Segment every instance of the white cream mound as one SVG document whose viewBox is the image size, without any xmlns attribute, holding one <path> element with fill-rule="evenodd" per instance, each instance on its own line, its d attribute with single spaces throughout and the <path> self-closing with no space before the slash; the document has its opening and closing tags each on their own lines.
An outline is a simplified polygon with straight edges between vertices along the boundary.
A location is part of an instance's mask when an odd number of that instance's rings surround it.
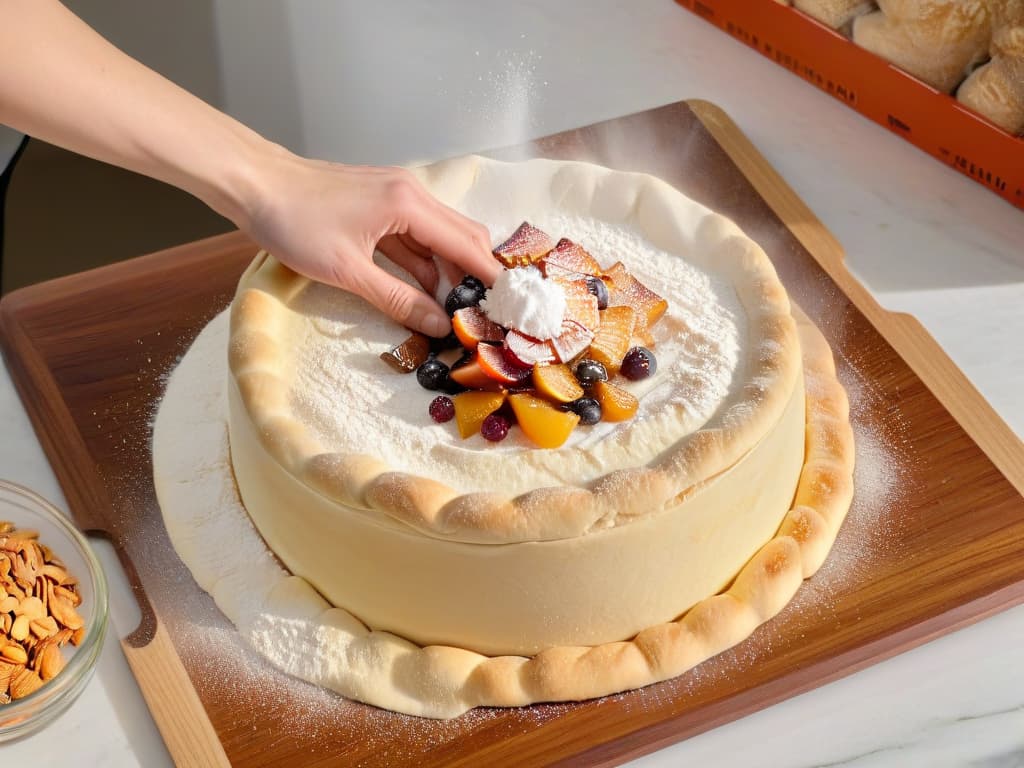
<svg viewBox="0 0 1024 768">
<path fill-rule="evenodd" d="M 490 320 L 506 328 L 514 328 L 537 339 L 546 340 L 553 338 L 560 333 L 567 305 L 564 291 L 553 281 L 546 280 L 538 268 L 530 266 L 504 270 L 500 272 L 492 287 L 487 290 L 480 306 Z"/>
<path fill-rule="evenodd" d="M 604 268 L 620 260 L 640 281 L 668 300 L 668 310 L 653 330 L 658 367 L 656 375 L 639 383 L 615 379 L 641 399 L 637 416 L 628 422 L 578 427 L 560 449 L 539 450 L 515 427 L 503 443 L 491 444 L 478 435 L 463 441 L 453 423 L 435 424 L 428 415 L 428 405 L 435 394 L 419 387 L 415 375 L 395 373 L 378 356 L 404 339 L 408 332 L 358 298 L 320 285 L 311 285 L 290 303 L 293 311 L 310 319 L 287 353 L 290 357 L 283 369 L 290 372 L 290 403 L 294 416 L 308 427 L 326 449 L 340 453 L 371 453 L 390 466 L 408 474 L 442 479 L 460 492 L 493 491 L 495 477 L 502 477 L 502 491 L 513 495 L 544 486 L 580 485 L 618 469 L 643 465 L 677 443 L 682 436 L 706 426 L 728 405 L 744 376 L 741 352 L 748 336 L 747 317 L 729 281 L 652 245 L 633 230 L 592 219 L 555 213 L 530 220 L 554 238 L 567 237 L 583 245 Z M 479 208 L 467 211 L 489 226 L 495 245 L 505 239 L 522 220 Z M 509 462 L 509 455 L 529 455 L 529 462 Z"/>
</svg>

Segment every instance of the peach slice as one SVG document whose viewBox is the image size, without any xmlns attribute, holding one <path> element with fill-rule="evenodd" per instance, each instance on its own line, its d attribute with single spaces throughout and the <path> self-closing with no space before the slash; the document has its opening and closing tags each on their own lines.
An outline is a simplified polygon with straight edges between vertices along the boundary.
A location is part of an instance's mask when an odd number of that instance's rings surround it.
<svg viewBox="0 0 1024 768">
<path fill-rule="evenodd" d="M 602 421 L 615 422 L 625 421 L 634 417 L 638 409 L 639 403 L 637 398 L 627 390 L 605 381 L 597 381 L 592 388 L 592 393 L 601 405 L 602 413 Z"/>
<path fill-rule="evenodd" d="M 648 328 L 653 326 L 667 310 L 668 302 L 663 298 L 645 286 L 631 274 L 621 262 L 617 262 L 604 273 L 609 291 L 609 306 L 627 305 L 646 317 Z"/>
<path fill-rule="evenodd" d="M 452 318 L 452 329 L 462 345 L 468 350 L 476 349 L 478 344 L 482 341 L 488 341 L 501 342 L 504 337 L 504 332 L 500 325 L 491 321 L 480 307 L 474 306 L 460 309 L 455 312 Z"/>
<path fill-rule="evenodd" d="M 502 406 L 506 398 L 506 392 L 467 391 L 453 396 L 456 423 L 461 437 L 465 439 L 479 432 L 484 420 Z"/>
<path fill-rule="evenodd" d="M 511 394 L 508 400 L 522 430 L 531 441 L 541 448 L 555 448 L 561 446 L 568 438 L 579 421 L 580 417 L 570 411 L 563 411 L 542 398 L 526 393 Z"/>
<path fill-rule="evenodd" d="M 529 266 L 538 262 L 546 256 L 555 246 L 555 242 L 548 234 L 524 221 L 508 239 L 494 249 L 493 254 L 506 268 Z"/>
<path fill-rule="evenodd" d="M 568 403 L 583 397 L 584 392 L 569 366 L 564 364 L 549 365 L 537 365 L 533 370 L 532 381 L 538 393 L 552 401 L 559 403 Z"/>
<path fill-rule="evenodd" d="M 597 261 L 581 246 L 566 238 L 562 238 L 545 257 L 542 266 L 547 277 L 559 275 L 573 276 L 582 274 L 596 276 L 601 275 L 601 268 Z"/>
<path fill-rule="evenodd" d="M 600 311 L 600 325 L 590 346 L 588 356 L 604 364 L 610 375 L 619 371 L 623 357 L 630 346 L 636 317 L 633 308 L 626 306 L 612 306 Z"/>
<path fill-rule="evenodd" d="M 481 367 L 478 355 L 474 353 L 468 361 L 451 369 L 448 377 L 463 387 L 474 390 L 488 390 L 493 391 L 502 389 L 501 383 L 490 376 Z"/>
<path fill-rule="evenodd" d="M 529 377 L 530 371 L 515 365 L 507 359 L 503 351 L 502 347 L 489 344 L 480 344 L 477 349 L 477 360 L 483 373 L 492 379 L 503 384 L 516 384 Z"/>
</svg>

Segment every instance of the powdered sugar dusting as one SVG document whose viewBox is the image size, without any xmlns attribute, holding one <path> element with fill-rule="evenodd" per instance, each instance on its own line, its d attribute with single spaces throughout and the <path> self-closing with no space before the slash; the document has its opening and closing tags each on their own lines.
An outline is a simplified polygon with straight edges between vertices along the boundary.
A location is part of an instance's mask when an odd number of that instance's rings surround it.
<svg viewBox="0 0 1024 768">
<path fill-rule="evenodd" d="M 306 317 L 304 333 L 290 352 L 292 412 L 313 431 L 326 451 L 364 453 L 368 434 L 374 436 L 373 452 L 394 469 L 420 476 L 442 477 L 460 492 L 490 491 L 496 472 L 506 476 L 508 494 L 517 494 L 548 485 L 583 484 L 613 471 L 648 462 L 686 435 L 705 426 L 735 398 L 744 374 L 740 351 L 747 342 L 747 318 L 732 285 L 673 254 L 657 249 L 634 230 L 592 219 L 554 214 L 538 224 L 554 237 L 567 236 L 581 243 L 606 267 L 620 260 L 639 280 L 668 300 L 668 311 L 653 329 L 658 366 L 657 374 L 640 382 L 619 381 L 641 400 L 636 418 L 619 424 L 607 422 L 575 430 L 562 448 L 538 451 L 518 429 L 499 445 L 486 442 L 479 434 L 463 441 L 451 424 L 434 424 L 427 415 L 428 396 L 412 376 L 393 372 L 380 362 L 379 355 L 403 339 L 407 333 L 360 298 L 319 285 L 310 285 L 292 304 L 297 313 Z M 521 222 L 509 220 L 500 223 L 484 220 L 499 243 Z M 516 473 L 506 473 L 501 464 L 509 454 L 528 454 Z M 614 448 L 628 443 L 628 451 Z"/>
</svg>

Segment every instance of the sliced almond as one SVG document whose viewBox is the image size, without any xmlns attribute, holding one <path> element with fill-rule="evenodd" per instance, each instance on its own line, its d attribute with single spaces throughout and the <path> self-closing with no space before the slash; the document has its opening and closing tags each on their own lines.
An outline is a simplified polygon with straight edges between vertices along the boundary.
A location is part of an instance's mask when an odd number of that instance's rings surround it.
<svg viewBox="0 0 1024 768">
<path fill-rule="evenodd" d="M 26 596 L 20 603 L 18 607 L 14 610 L 16 616 L 23 616 L 27 617 L 29 621 L 45 616 L 46 613 L 41 600 L 35 596 Z"/>
<path fill-rule="evenodd" d="M 53 588 L 51 584 L 49 588 L 49 609 L 51 614 L 60 624 L 69 629 L 74 630 L 78 629 L 84 625 L 84 622 L 69 600 L 55 590 L 60 590 L 67 591 L 60 587 Z"/>
<path fill-rule="evenodd" d="M 63 586 L 55 586 L 53 589 L 53 593 L 67 600 L 74 608 L 81 604 L 81 596 L 74 591 Z"/>
<path fill-rule="evenodd" d="M 71 643 L 75 646 L 79 646 L 84 639 L 85 635 L 85 626 L 73 631 L 70 638 Z"/>
<path fill-rule="evenodd" d="M 12 594 L 7 594 L 9 595 L 2 600 L 0 600 L 0 613 L 12 613 L 17 609 L 20 604 L 19 598 Z"/>
<path fill-rule="evenodd" d="M 28 660 L 28 654 L 18 643 L 10 643 L 0 650 L 0 657 L 9 662 L 22 665 L 27 664 Z"/>
<path fill-rule="evenodd" d="M 30 622 L 30 631 L 38 637 L 43 638 L 51 637 L 57 634 L 59 630 L 56 620 L 51 616 L 46 616 Z"/>
<path fill-rule="evenodd" d="M 10 695 L 13 700 L 23 698 L 38 690 L 43 684 L 43 680 L 33 671 L 27 669 L 23 669 L 13 676 L 10 683 Z"/>
<path fill-rule="evenodd" d="M 14 674 L 19 669 L 18 665 L 4 661 L 0 661 L 0 693 L 5 693 L 8 689 L 10 680 Z"/>
<path fill-rule="evenodd" d="M 9 633 L 11 638 L 20 642 L 26 640 L 30 633 L 29 626 L 30 620 L 26 615 L 21 615 L 16 617 Z"/>
<path fill-rule="evenodd" d="M 65 667 L 65 660 L 58 646 L 52 643 L 48 643 L 38 655 L 36 663 L 36 668 L 42 680 L 47 681 L 56 676 Z"/>
</svg>

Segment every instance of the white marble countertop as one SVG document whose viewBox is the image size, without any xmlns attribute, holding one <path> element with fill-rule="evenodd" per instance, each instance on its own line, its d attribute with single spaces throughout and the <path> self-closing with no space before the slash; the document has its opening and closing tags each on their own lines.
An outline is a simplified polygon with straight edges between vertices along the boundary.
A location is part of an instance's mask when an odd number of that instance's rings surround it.
<svg viewBox="0 0 1024 768">
<path fill-rule="evenodd" d="M 722 106 L 845 246 L 849 266 L 886 308 L 914 313 L 1019 436 L 1024 430 L 1024 213 L 880 128 L 666 0 L 541 2 L 463 4 L 450 0 L 425 6 L 406 0 L 375 4 L 278 4 L 281 50 L 268 58 L 265 47 L 244 45 L 252 30 L 239 21 L 249 5 L 239 0 L 219 0 L 216 13 L 221 35 L 221 79 L 225 108 L 303 152 L 344 161 L 401 163 L 501 145 L 690 97 L 706 98 Z M 635 761 L 637 766 L 703 765 L 726 766 L 1024 766 L 1024 605 L 833 683 Z M 5 761 L 52 765 L 159 766 L 170 762 L 115 639 L 135 626 L 135 606 L 111 550 L 98 544 L 112 583 L 113 626 L 95 679 L 78 702 L 53 727 L 3 749 Z M 4 368 L 0 370 L 0 475 L 21 482 L 63 505 L 63 497 Z M 260 60 L 289 61 L 290 94 L 294 119 L 282 120 L 279 110 L 263 109 L 244 83 L 261 75 Z M 309 43 L 326 37 L 338 41 L 326 52 Z"/>
</svg>

